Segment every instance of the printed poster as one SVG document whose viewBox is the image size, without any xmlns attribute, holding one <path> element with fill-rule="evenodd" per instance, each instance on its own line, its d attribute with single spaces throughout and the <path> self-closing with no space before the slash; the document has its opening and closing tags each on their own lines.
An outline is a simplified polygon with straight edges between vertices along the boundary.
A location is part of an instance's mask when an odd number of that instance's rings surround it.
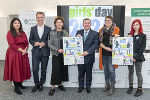
<svg viewBox="0 0 150 100">
<path fill-rule="evenodd" d="M 119 38 L 114 39 L 116 38 L 113 38 L 113 45 L 112 49 L 113 47 L 112 58 L 112 64 L 115 65 L 115 64 L 120 65 L 133 65 L 133 60 L 132 62 L 133 56 L 133 38 L 131 37 L 117 37 Z"/>
<path fill-rule="evenodd" d="M 83 53 L 83 42 L 82 37 L 63 37 L 63 43 L 64 57 L 64 65 L 73 65 L 80 64 L 84 64 L 84 56 L 82 55 Z"/>
</svg>

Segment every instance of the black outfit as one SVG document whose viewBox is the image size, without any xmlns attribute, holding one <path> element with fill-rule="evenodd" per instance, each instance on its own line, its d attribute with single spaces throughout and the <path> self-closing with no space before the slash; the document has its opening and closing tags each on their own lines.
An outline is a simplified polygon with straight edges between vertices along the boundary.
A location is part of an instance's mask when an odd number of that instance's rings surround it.
<svg viewBox="0 0 150 100">
<path fill-rule="evenodd" d="M 146 45 L 146 35 L 144 34 L 140 34 L 133 36 L 133 58 L 137 61 L 141 62 L 145 61 L 145 59 L 143 53 L 145 49 Z"/>
<path fill-rule="evenodd" d="M 58 56 L 54 55 L 52 57 L 52 70 L 51 81 L 51 85 L 59 85 L 63 82 L 61 81 L 68 81 L 69 80 L 68 77 L 68 66 L 66 65 L 64 65 L 63 53 L 59 53 L 61 54 L 56 55 Z M 57 31 L 58 40 L 60 41 L 60 48 L 58 49 L 63 49 L 63 32 L 62 31 L 60 32 Z"/>
<path fill-rule="evenodd" d="M 107 47 L 112 48 L 112 40 L 111 40 L 113 36 L 111 30 L 111 28 L 109 28 L 109 30 L 104 31 L 103 36 L 103 38 L 102 43 Z M 103 56 L 112 56 L 112 52 L 108 51 L 104 49 L 102 49 L 102 52 Z"/>
<path fill-rule="evenodd" d="M 29 40 L 30 44 L 33 46 L 32 53 L 32 68 L 33 72 L 34 80 L 35 85 L 43 85 L 45 83 L 46 79 L 46 73 L 49 57 L 50 53 L 50 49 L 48 47 L 48 36 L 51 30 L 51 28 L 45 25 L 44 24 L 44 29 L 42 37 L 40 38 L 38 34 L 37 25 L 33 27 L 31 27 L 31 28 Z M 35 44 L 35 42 L 44 42 L 45 46 L 44 44 L 44 47 L 34 46 Z M 41 77 L 39 81 L 39 65 L 41 61 Z"/>
<path fill-rule="evenodd" d="M 134 68 L 134 64 L 135 66 L 136 73 L 138 84 L 138 88 L 142 88 L 143 81 L 142 72 L 141 74 L 143 61 L 145 61 L 145 59 L 143 53 L 146 47 L 146 35 L 144 34 L 139 34 L 134 36 L 133 37 L 133 57 L 136 61 L 133 65 L 129 65 L 128 67 L 129 73 L 129 89 L 127 91 L 128 94 L 132 94 L 131 93 L 133 89 L 133 82 Z M 138 96 L 142 95 L 142 89 L 137 89 L 136 93 L 133 95 L 137 97 Z"/>
</svg>

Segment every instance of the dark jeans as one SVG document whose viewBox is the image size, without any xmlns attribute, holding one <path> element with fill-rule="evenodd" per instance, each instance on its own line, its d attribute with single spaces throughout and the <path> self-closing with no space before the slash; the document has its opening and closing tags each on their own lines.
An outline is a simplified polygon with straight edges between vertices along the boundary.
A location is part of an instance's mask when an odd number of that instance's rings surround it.
<svg viewBox="0 0 150 100">
<path fill-rule="evenodd" d="M 114 86 L 116 81 L 115 80 L 116 76 L 115 73 L 115 69 L 113 65 L 112 64 L 112 56 L 102 56 L 102 61 L 104 69 L 105 78 L 105 82 L 108 83 L 109 83 L 113 86 Z"/>
<path fill-rule="evenodd" d="M 49 56 L 43 56 L 41 49 L 38 56 L 32 55 L 32 64 L 33 74 L 35 86 L 36 85 L 44 84 L 46 80 L 46 72 L 49 58 Z M 39 65 L 41 62 L 41 77 L 39 82 Z"/>
</svg>

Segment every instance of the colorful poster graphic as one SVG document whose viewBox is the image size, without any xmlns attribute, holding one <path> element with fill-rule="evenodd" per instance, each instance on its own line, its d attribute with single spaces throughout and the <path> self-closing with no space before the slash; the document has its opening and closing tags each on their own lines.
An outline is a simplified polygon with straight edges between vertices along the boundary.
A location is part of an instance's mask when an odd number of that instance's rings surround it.
<svg viewBox="0 0 150 100">
<path fill-rule="evenodd" d="M 132 62 L 133 56 L 133 38 L 131 37 L 117 37 L 119 38 L 114 39 L 116 38 L 113 38 L 113 45 L 112 49 L 113 47 L 112 58 L 112 64 L 115 65 L 113 64 L 122 65 L 133 65 L 133 60 Z"/>
<path fill-rule="evenodd" d="M 84 64 L 84 56 L 82 55 L 83 53 L 83 42 L 82 37 L 63 37 L 63 42 L 64 56 L 64 65 L 73 65 L 80 64 Z"/>
<path fill-rule="evenodd" d="M 90 18 L 91 20 L 91 28 L 96 31 L 98 32 L 99 29 L 104 25 L 104 21 L 106 16 L 113 16 L 113 6 L 69 6 L 69 33 L 71 36 L 75 36 L 75 35 L 77 31 L 78 30 L 83 29 L 83 19 L 86 18 Z"/>
</svg>

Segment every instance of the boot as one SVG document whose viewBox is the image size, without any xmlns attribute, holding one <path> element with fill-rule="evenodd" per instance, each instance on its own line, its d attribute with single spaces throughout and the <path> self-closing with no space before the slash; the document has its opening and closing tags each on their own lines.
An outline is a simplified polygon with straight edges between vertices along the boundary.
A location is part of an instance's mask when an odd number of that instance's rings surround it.
<svg viewBox="0 0 150 100">
<path fill-rule="evenodd" d="M 14 87 L 14 92 L 18 94 L 19 95 L 23 94 L 22 93 L 20 90 L 19 86 L 19 82 L 17 82 L 13 81 L 14 85 L 15 89 Z"/>
<path fill-rule="evenodd" d="M 19 87 L 22 89 L 26 89 L 26 87 L 22 85 L 22 82 L 19 82 Z"/>
<path fill-rule="evenodd" d="M 142 95 L 143 94 L 142 89 L 140 89 L 138 88 L 134 95 L 136 97 L 138 97 Z"/>
<path fill-rule="evenodd" d="M 110 84 L 108 83 L 107 82 L 103 91 L 104 92 L 108 91 L 110 88 Z"/>
<path fill-rule="evenodd" d="M 114 86 L 110 86 L 110 88 L 108 92 L 108 96 L 110 96 L 114 94 L 114 89 L 115 87 Z"/>
<path fill-rule="evenodd" d="M 127 94 L 131 94 L 133 90 L 133 86 L 131 85 L 130 84 L 128 91 L 127 89 Z"/>
</svg>

